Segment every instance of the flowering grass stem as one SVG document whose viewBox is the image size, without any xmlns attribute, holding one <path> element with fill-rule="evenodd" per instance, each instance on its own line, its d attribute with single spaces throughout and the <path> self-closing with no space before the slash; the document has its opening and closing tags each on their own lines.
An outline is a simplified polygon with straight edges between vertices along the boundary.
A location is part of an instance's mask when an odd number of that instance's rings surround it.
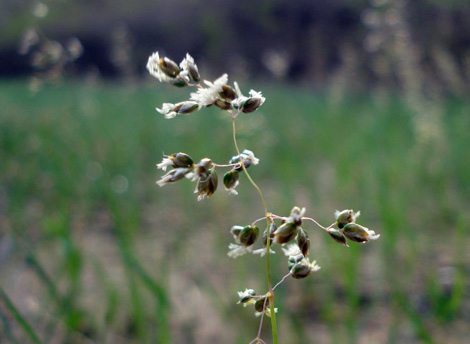
<svg viewBox="0 0 470 344">
<path fill-rule="evenodd" d="M 336 222 L 333 223 L 327 227 L 325 227 L 320 224 L 315 220 L 313 218 L 307 217 L 302 217 L 302 220 L 308 220 L 314 222 L 316 225 L 325 230 L 328 231 L 328 229 L 332 228 L 336 223 Z"/>
<path fill-rule="evenodd" d="M 181 152 L 165 156 L 157 168 L 164 171 L 172 167 L 157 183 L 160 187 L 186 178 L 197 183 L 196 191 L 198 201 L 210 197 L 216 191 L 218 183 L 216 167 L 231 167 L 231 170 L 224 174 L 223 185 L 230 194 L 237 195 L 240 173 L 244 172 L 249 181 L 258 193 L 264 209 L 264 216 L 252 222 L 251 226 L 234 225 L 230 230 L 236 242 L 229 245 L 228 256 L 234 258 L 250 252 L 254 254 L 266 255 L 266 277 L 269 291 L 265 294 L 256 296 L 253 288 L 238 292 L 241 305 L 255 304 L 256 315 L 261 315 L 257 337 L 249 343 L 267 343 L 260 337 L 265 313 L 270 318 L 273 344 L 278 344 L 274 290 L 290 276 L 296 279 L 301 279 L 320 269 L 315 260 L 310 261 L 308 257 L 310 242 L 307 232 L 302 228 L 302 220 L 309 220 L 327 232 L 334 241 L 348 247 L 348 240 L 360 243 L 378 239 L 380 235 L 355 222 L 360 213 L 349 209 L 335 212 L 336 221 L 328 227 L 323 226 L 313 218 L 303 216 L 306 211 L 305 207 L 294 206 L 288 217 L 282 217 L 269 212 L 262 192 L 247 170 L 250 166 L 259 164 L 259 160 L 250 149 L 246 149 L 241 153 L 238 145 L 235 119 L 242 113 L 248 114 L 257 110 L 266 101 L 261 92 L 250 90 L 248 98 L 241 93 L 238 83 L 234 82 L 233 88 L 228 85 L 228 75 L 224 74 L 213 82 L 204 80 L 204 87 L 200 83 L 200 76 L 193 58 L 188 53 L 180 65 L 166 57 L 160 57 L 158 51 L 150 56 L 147 67 L 150 73 L 162 82 L 168 82 L 178 87 L 197 86 L 197 91 L 190 94 L 190 99 L 176 104 L 164 103 L 161 108 L 155 109 L 169 119 L 181 115 L 186 115 L 213 105 L 231 114 L 233 140 L 237 155 L 232 157 L 227 164 L 217 164 L 207 157 L 196 163 L 189 154 Z M 275 252 L 270 250 L 273 244 L 280 244 L 283 252 L 288 258 L 289 272 L 273 288 L 271 280 L 270 254 Z M 266 220 L 266 231 L 263 237 L 264 248 L 253 250 L 253 245 L 260 235 L 260 231 L 256 223 Z M 281 220 L 280 227 L 276 225 L 275 220 Z M 338 229 L 332 228 L 337 225 Z"/>
<path fill-rule="evenodd" d="M 290 270 L 289 273 L 284 276 L 272 289 L 275 290 L 279 285 L 283 283 L 285 279 L 291 275 L 292 275 L 292 273 Z"/>
<path fill-rule="evenodd" d="M 276 316 L 274 304 L 274 294 L 271 281 L 270 262 L 270 252 L 271 238 L 268 232 L 267 238 L 266 249 L 266 273 L 267 281 L 270 297 L 269 297 L 271 312 L 271 321 L 273 344 L 278 344 L 277 331 Z M 248 172 L 246 168 L 244 162 L 241 165 L 248 179 L 253 186 L 257 191 L 260 197 L 264 209 L 266 222 L 267 222 L 267 230 L 269 231 L 270 223 L 271 219 L 271 215 L 268 211 L 267 205 L 262 192 L 258 185 L 254 181 Z M 236 137 L 236 127 L 235 120 L 238 113 L 232 116 L 232 128 L 234 145 L 238 155 L 240 155 L 240 149 L 239 149 Z M 261 328 L 262 322 L 262 317 L 260 326 Z M 258 337 L 259 340 L 259 334 Z"/>
<path fill-rule="evenodd" d="M 254 226 L 256 223 L 266 219 L 268 217 L 264 216 L 260 218 L 255 220 L 256 221 L 253 221 L 251 225 Z"/>
<path fill-rule="evenodd" d="M 261 315 L 260 323 L 258 332 L 257 336 L 253 342 L 252 340 L 252 344 L 255 340 L 259 343 L 265 343 L 261 338 L 261 333 L 264 317 L 265 312 L 264 310 Z M 266 306 L 267 298 L 265 298 L 263 306 L 263 308 L 265 311 Z"/>
<path fill-rule="evenodd" d="M 271 220 L 274 219 L 286 220 L 286 217 L 279 216 L 271 213 L 269 213 L 269 217 Z M 256 223 L 266 219 L 268 218 L 265 216 L 262 217 L 253 221 L 251 225 L 254 226 Z"/>
<path fill-rule="evenodd" d="M 239 167 L 240 165 L 239 163 L 231 164 L 217 164 L 213 162 L 212 161 L 212 166 L 217 167 Z"/>
</svg>

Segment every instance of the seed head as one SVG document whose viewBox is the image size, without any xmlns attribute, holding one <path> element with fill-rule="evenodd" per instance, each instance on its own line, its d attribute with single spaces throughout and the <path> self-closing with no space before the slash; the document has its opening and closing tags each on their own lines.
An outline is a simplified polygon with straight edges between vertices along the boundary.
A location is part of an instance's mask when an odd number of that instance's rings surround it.
<svg viewBox="0 0 470 344">
<path fill-rule="evenodd" d="M 194 164 L 192 159 L 188 154 L 179 152 L 181 153 L 172 154 L 168 156 L 164 156 L 164 157 L 161 163 L 157 164 L 157 168 L 166 171 L 167 167 L 172 166 L 170 167 L 177 168 L 188 168 L 193 167 Z"/>
<path fill-rule="evenodd" d="M 272 313 L 271 314 L 270 299 L 270 293 L 268 293 L 263 296 L 257 298 L 259 299 L 254 303 L 255 310 L 255 314 L 256 316 L 260 316 L 264 313 L 266 316 L 271 317 Z M 278 312 L 278 308 L 274 308 L 274 312 L 276 313 Z"/>
<path fill-rule="evenodd" d="M 252 289 L 245 289 L 245 291 L 241 292 L 240 290 L 238 293 L 239 299 L 238 304 L 243 304 L 244 308 L 245 307 L 248 305 L 253 304 L 256 302 L 254 298 L 253 298 L 256 294 L 254 290 Z"/>
<path fill-rule="evenodd" d="M 328 233 L 332 238 L 334 240 L 340 244 L 347 246 L 348 246 L 346 239 L 346 238 L 339 230 L 332 228 L 327 229 Z"/>
<path fill-rule="evenodd" d="M 360 216 L 360 212 L 359 210 L 356 214 L 352 209 L 350 210 L 347 209 L 342 211 L 335 210 L 336 223 L 338 227 L 338 228 L 342 229 L 346 224 L 355 222 L 358 216 L 359 217 Z"/>
<path fill-rule="evenodd" d="M 198 105 L 196 102 L 190 101 L 186 101 L 184 102 L 178 103 L 173 110 L 174 111 L 175 111 L 179 114 L 189 114 L 197 110 L 198 109 Z"/>
<path fill-rule="evenodd" d="M 238 109 L 242 109 L 240 110 L 245 113 L 250 113 L 255 111 L 264 103 L 265 99 L 262 95 L 261 92 L 257 92 L 253 90 L 249 91 L 250 97 L 248 97 L 242 96 L 235 100 L 234 101 L 234 107 Z"/>
<path fill-rule="evenodd" d="M 236 242 L 244 246 L 249 246 L 253 245 L 256 241 L 259 235 L 259 231 L 258 227 L 254 226 L 233 226 L 231 230 Z"/>
<path fill-rule="evenodd" d="M 194 60 L 192 56 L 188 53 L 181 63 L 180 62 L 181 73 L 182 75 L 189 76 L 189 78 L 193 81 L 197 83 L 200 81 L 200 77 L 197 66 L 194 62 Z"/>
<path fill-rule="evenodd" d="M 155 109 L 162 114 L 168 119 L 176 117 L 177 114 L 189 114 L 197 110 L 198 109 L 198 105 L 196 102 L 192 101 L 186 101 L 175 104 L 169 103 L 165 103 L 163 104 L 161 109 L 157 108 Z"/>
<path fill-rule="evenodd" d="M 171 78 L 175 78 L 180 72 L 180 70 L 177 64 L 172 60 L 166 57 L 165 57 L 158 59 L 158 66 L 162 72 Z"/>
<path fill-rule="evenodd" d="M 169 82 L 173 79 L 170 77 L 165 73 L 163 71 L 160 66 L 160 57 L 158 52 L 155 52 L 149 57 L 147 65 L 147 69 L 151 75 L 155 77 L 161 82 Z"/>
<path fill-rule="evenodd" d="M 184 76 L 180 75 L 170 81 L 171 84 L 176 87 L 180 88 L 184 87 L 188 85 L 188 80 Z"/>
<path fill-rule="evenodd" d="M 216 173 L 215 170 L 210 170 L 205 178 L 203 174 L 203 176 L 201 176 L 199 180 L 195 191 L 198 195 L 198 201 L 205 199 L 206 197 L 210 197 L 216 190 L 218 185 L 218 178 Z"/>
<path fill-rule="evenodd" d="M 207 176 L 209 170 L 212 165 L 212 163 L 211 159 L 207 158 L 204 158 L 200 160 L 200 162 L 196 165 L 195 169 L 195 173 L 198 174 L 199 177 L 202 178 L 205 176 Z"/>
<path fill-rule="evenodd" d="M 230 192 L 230 193 L 235 195 L 239 193 L 234 189 L 238 186 L 239 182 L 239 172 L 235 170 L 232 170 L 224 174 L 223 182 L 225 189 Z"/>
<path fill-rule="evenodd" d="M 320 268 L 317 264 L 316 266 L 316 261 L 314 261 L 310 263 L 308 258 L 304 258 L 295 264 L 293 266 L 290 270 L 293 278 L 299 279 L 307 277 L 309 274 L 320 269 Z"/>
<path fill-rule="evenodd" d="M 237 241 L 239 236 L 241 232 L 244 228 L 244 226 L 234 225 L 236 226 L 232 226 L 231 231 L 232 235 L 233 235 L 235 240 Z"/>
<path fill-rule="evenodd" d="M 305 257 L 301 254 L 296 245 L 291 245 L 296 247 L 298 253 L 296 253 L 293 255 L 289 256 L 288 261 L 288 265 L 290 271 L 294 266 L 295 265 L 302 261 Z M 284 251 L 285 253 L 288 251 Z"/>
<path fill-rule="evenodd" d="M 261 313 L 262 312 L 266 309 L 269 308 L 269 298 L 263 297 L 255 302 L 255 309 L 256 311 Z"/>
<path fill-rule="evenodd" d="M 277 228 L 274 232 L 274 238 L 273 243 L 278 243 L 280 244 L 287 243 L 295 238 L 299 230 L 302 223 L 302 218 L 305 213 L 305 208 L 300 208 L 296 206 L 292 209 L 289 217 L 285 219 L 281 226 Z"/>
<path fill-rule="evenodd" d="M 233 107 L 231 103 L 220 99 L 216 99 L 213 104 L 222 110 L 231 110 Z"/>
<path fill-rule="evenodd" d="M 173 154 L 169 156 L 171 160 L 172 158 L 173 163 L 173 167 L 192 167 L 194 164 L 193 159 L 188 154 L 179 152 L 181 153 L 179 153 Z"/>
<path fill-rule="evenodd" d="M 287 221 L 290 222 L 294 223 L 295 225 L 300 226 L 302 223 L 302 217 L 304 216 L 306 209 L 305 211 L 305 206 L 304 208 L 300 208 L 296 206 L 291 211 L 291 213 Z"/>
<path fill-rule="evenodd" d="M 233 101 L 236 97 L 237 95 L 234 89 L 231 87 L 227 85 L 222 85 L 222 89 L 219 93 L 219 95 L 222 100 L 229 101 Z"/>
<path fill-rule="evenodd" d="M 292 240 L 294 239 L 297 234 L 298 230 L 298 228 L 294 223 L 290 222 L 285 222 L 274 231 L 274 235 L 273 244 L 282 244 L 287 243 Z"/>
<path fill-rule="evenodd" d="M 156 183 L 161 187 L 168 183 L 177 181 L 183 179 L 186 175 L 188 173 L 193 169 L 190 168 L 177 168 L 168 172 L 168 173 L 161 177 L 161 179 Z"/>
<path fill-rule="evenodd" d="M 307 234 L 303 229 L 299 227 L 298 230 L 297 239 L 297 243 L 300 250 L 305 257 L 307 256 L 310 248 L 310 239 L 309 239 Z"/>
<path fill-rule="evenodd" d="M 259 159 L 255 157 L 254 153 L 251 150 L 245 149 L 240 155 L 236 155 L 231 158 L 229 162 L 231 164 L 240 164 L 240 166 L 234 169 L 238 171 L 243 171 L 243 167 L 241 165 L 242 161 L 244 163 L 245 167 L 245 168 L 249 168 L 251 165 L 255 165 L 259 164 Z"/>
<path fill-rule="evenodd" d="M 365 227 L 355 223 L 349 223 L 344 226 L 343 231 L 344 236 L 346 236 L 349 240 L 361 243 L 365 243 L 365 242 L 378 239 L 380 236 L 380 234 L 375 234 L 375 232 Z"/>
</svg>

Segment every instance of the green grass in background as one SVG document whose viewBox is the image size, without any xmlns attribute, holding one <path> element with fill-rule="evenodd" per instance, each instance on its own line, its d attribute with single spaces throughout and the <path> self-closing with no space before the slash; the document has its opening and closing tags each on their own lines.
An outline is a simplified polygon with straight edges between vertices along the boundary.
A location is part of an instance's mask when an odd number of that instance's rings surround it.
<svg viewBox="0 0 470 344">
<path fill-rule="evenodd" d="M 10 304 L 0 306 L 2 324 L 1 341 L 22 342 L 36 334 L 42 342 L 91 343 L 246 343 L 256 334 L 258 322 L 250 310 L 236 305 L 236 291 L 254 287 L 260 293 L 265 289 L 262 259 L 255 265 L 251 256 L 233 260 L 226 256 L 230 226 L 247 224 L 264 212 L 255 192 L 243 178 L 236 198 L 226 194 L 222 187 L 211 199 L 198 203 L 193 192 L 195 186 L 186 180 L 160 188 L 154 184 L 161 174 L 155 167 L 164 153 L 186 152 L 196 160 L 207 156 L 222 164 L 234 154 L 230 119 L 213 108 L 167 121 L 153 110 L 163 102 L 184 100 L 187 90 L 142 86 L 66 84 L 60 87 L 46 87 L 33 95 L 22 81 L 3 81 L 0 86 L 0 224 L 0 284 Z M 262 162 L 251 171 L 265 193 L 271 212 L 286 216 L 294 205 L 307 207 L 307 213 L 326 225 L 332 223 L 334 209 L 352 208 L 363 212 L 359 222 L 381 234 L 380 240 L 364 245 L 339 246 L 321 231 L 308 224 L 303 225 L 312 239 L 312 256 L 323 268 L 306 281 L 289 280 L 278 291 L 280 334 L 282 343 L 330 342 L 417 343 L 459 342 L 468 334 L 469 308 L 468 205 L 470 201 L 470 161 L 467 155 L 470 103 L 455 98 L 435 104 L 444 110 L 438 141 L 418 141 L 411 111 L 398 96 L 359 96 L 334 99 L 328 94 L 313 94 L 307 89 L 259 85 L 268 100 L 257 113 L 241 115 L 237 121 L 240 149 L 251 148 Z M 273 275 L 276 280 L 288 272 L 284 256 L 274 256 Z"/>
</svg>

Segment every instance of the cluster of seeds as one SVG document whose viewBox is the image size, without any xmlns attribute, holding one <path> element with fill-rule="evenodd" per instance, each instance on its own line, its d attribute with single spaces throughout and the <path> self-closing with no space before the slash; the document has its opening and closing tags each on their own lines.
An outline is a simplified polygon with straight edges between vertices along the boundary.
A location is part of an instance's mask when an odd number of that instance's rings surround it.
<svg viewBox="0 0 470 344">
<path fill-rule="evenodd" d="M 364 243 L 369 241 L 378 239 L 380 235 L 369 229 L 356 223 L 356 220 L 360 214 L 359 210 L 356 214 L 353 210 L 344 210 L 342 211 L 336 211 L 335 214 L 336 220 L 336 224 L 339 229 L 340 230 L 330 229 L 329 233 L 335 241 L 347 246 L 346 238 L 352 241 L 360 243 Z"/>
<path fill-rule="evenodd" d="M 224 187 L 231 194 L 237 195 L 236 187 L 239 185 L 239 176 L 243 171 L 251 166 L 259 164 L 259 159 L 255 157 L 253 152 L 249 150 L 244 150 L 241 154 L 232 157 L 227 165 L 220 165 L 216 164 L 209 158 L 203 158 L 196 164 L 190 155 L 181 152 L 169 155 L 164 157 L 161 163 L 157 164 L 157 168 L 166 171 L 168 167 L 173 168 L 159 179 L 156 183 L 161 186 L 181 180 L 185 178 L 197 183 L 195 193 L 197 193 L 199 201 L 211 196 L 217 190 L 218 182 L 218 176 L 216 172 L 216 167 L 231 167 L 231 170 L 225 173 L 223 180 Z"/>
<path fill-rule="evenodd" d="M 164 103 L 161 108 L 157 108 L 157 111 L 163 114 L 167 119 L 172 118 L 182 114 L 189 114 L 204 107 L 215 106 L 236 116 L 241 112 L 246 113 L 251 113 L 255 111 L 264 103 L 265 99 L 260 92 L 250 90 L 249 97 L 243 95 L 240 90 L 238 85 L 235 81 L 233 87 L 228 85 L 228 75 L 224 74 L 213 82 L 205 80 L 203 81 L 204 87 L 200 82 L 200 74 L 193 58 L 188 53 L 179 66 L 172 60 L 166 57 L 160 57 L 158 52 L 154 52 L 149 58 L 147 65 L 148 72 L 162 82 L 167 82 L 177 87 L 196 86 L 198 91 L 190 94 L 190 99 L 176 104 L 170 103 Z"/>
<path fill-rule="evenodd" d="M 321 268 L 309 259 L 310 241 L 307 233 L 302 227 L 305 220 L 311 221 L 327 232 L 333 240 L 348 247 L 347 240 L 362 243 L 377 239 L 380 235 L 355 222 L 360 213 L 352 210 L 335 211 L 335 223 L 325 228 L 312 218 L 305 216 L 305 208 L 293 207 L 289 216 L 283 217 L 269 213 L 261 192 L 248 174 L 247 169 L 251 166 L 259 163 L 253 152 L 247 149 L 240 153 L 236 140 L 235 120 L 240 113 L 253 113 L 266 101 L 260 92 L 250 90 L 248 98 L 242 94 L 236 81 L 232 86 L 228 85 L 228 75 L 224 74 L 213 82 L 205 80 L 201 83 L 201 77 L 193 58 L 188 53 L 179 65 L 167 57 L 160 57 L 158 52 L 150 56 L 147 67 L 151 75 L 155 76 L 159 81 L 166 82 L 178 87 L 192 86 L 197 88 L 196 92 L 190 93 L 190 99 L 176 104 L 166 103 L 156 110 L 167 118 L 173 118 L 179 115 L 192 113 L 205 107 L 215 106 L 231 114 L 233 125 L 233 137 L 237 154 L 230 159 L 227 164 L 217 164 L 208 158 L 203 158 L 197 164 L 187 153 L 176 153 L 164 157 L 157 167 L 165 171 L 172 168 L 156 182 L 161 186 L 187 178 L 198 183 L 195 190 L 199 200 L 209 197 L 217 190 L 218 182 L 216 168 L 230 168 L 223 176 L 224 187 L 230 193 L 236 195 L 241 173 L 246 173 L 250 181 L 260 194 L 265 210 L 265 216 L 246 226 L 235 225 L 230 230 L 235 242 L 230 244 L 228 255 L 234 258 L 250 253 L 264 255 L 274 254 L 274 245 L 279 245 L 287 258 L 288 272 L 281 281 L 273 287 L 269 284 L 269 293 L 257 296 L 252 288 L 239 293 L 239 303 L 245 306 L 254 305 L 256 315 L 273 317 L 277 310 L 274 306 L 273 292 L 289 275 L 296 279 L 302 279 Z M 262 247 L 258 249 L 253 249 L 260 236 L 260 230 L 256 223 L 265 219 L 268 228 L 263 232 Z M 259 335 L 252 342 L 265 343 L 260 337 L 262 323 L 261 319 Z"/>
</svg>

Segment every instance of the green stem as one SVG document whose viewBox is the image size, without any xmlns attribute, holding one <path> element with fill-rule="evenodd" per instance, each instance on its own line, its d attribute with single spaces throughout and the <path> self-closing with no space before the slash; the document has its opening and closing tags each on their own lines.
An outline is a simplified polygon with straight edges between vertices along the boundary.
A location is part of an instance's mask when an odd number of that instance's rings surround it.
<svg viewBox="0 0 470 344">
<path fill-rule="evenodd" d="M 20 326 L 32 342 L 36 344 L 40 344 L 44 343 L 39 339 L 39 337 L 36 333 L 33 328 L 17 309 L 2 288 L 0 288 L 0 298 L 3 302 L 5 306 L 11 313 Z"/>
<path fill-rule="evenodd" d="M 274 294 L 271 281 L 270 264 L 270 252 L 271 240 L 269 231 L 270 225 L 271 215 L 269 214 L 267 206 L 262 192 L 258 185 L 254 181 L 248 172 L 243 161 L 241 161 L 241 166 L 247 177 L 250 182 L 257 191 L 259 195 L 264 208 L 265 215 L 267 223 L 267 233 L 266 256 L 266 273 L 268 286 L 270 294 L 271 326 L 272 330 L 273 344 L 278 344 L 276 317 L 274 303 Z M 235 122 L 236 116 L 232 116 L 232 123 L 233 139 L 236 151 L 239 156 L 241 154 L 237 143 L 236 136 L 236 127 Z"/>
</svg>

